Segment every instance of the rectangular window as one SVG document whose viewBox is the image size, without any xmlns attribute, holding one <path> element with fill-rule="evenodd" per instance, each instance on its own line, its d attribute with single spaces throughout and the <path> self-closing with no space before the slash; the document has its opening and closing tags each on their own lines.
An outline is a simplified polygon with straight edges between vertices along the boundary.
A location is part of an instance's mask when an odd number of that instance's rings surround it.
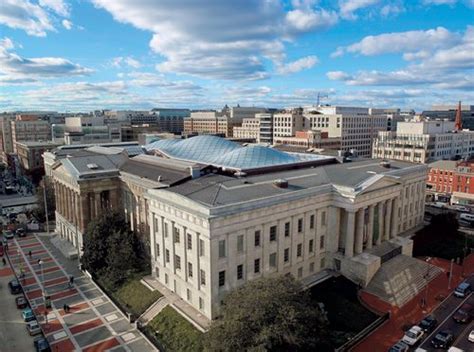
<svg viewBox="0 0 474 352">
<path fill-rule="evenodd" d="M 285 237 L 289 237 L 290 235 L 290 224 L 291 223 L 287 222 L 285 224 Z"/>
<path fill-rule="evenodd" d="M 316 216 L 312 215 L 310 217 L 310 229 L 314 229 L 314 228 L 315 222 L 314 224 L 315 217 Z"/>
<path fill-rule="evenodd" d="M 237 279 L 239 280 L 243 279 L 243 266 L 242 264 L 237 266 Z"/>
<path fill-rule="evenodd" d="M 239 252 L 243 252 L 244 246 L 244 237 L 243 235 L 239 235 L 237 238 L 237 251 Z"/>
<path fill-rule="evenodd" d="M 220 240 L 219 243 L 219 258 L 222 258 L 226 256 L 225 240 Z"/>
<path fill-rule="evenodd" d="M 188 288 L 187 290 L 187 300 L 190 301 L 191 301 L 191 292 Z"/>
<path fill-rule="evenodd" d="M 191 262 L 188 262 L 188 275 L 189 277 L 193 277 L 193 267 Z"/>
<path fill-rule="evenodd" d="M 321 222 L 322 226 L 326 226 L 326 211 L 323 211 L 321 217 Z"/>
<path fill-rule="evenodd" d="M 276 238 L 277 230 L 276 226 L 271 226 L 270 229 L 270 241 L 276 241 Z"/>
<path fill-rule="evenodd" d="M 187 236 L 187 248 L 188 250 L 192 250 L 192 238 L 191 234 L 188 233 Z"/>
<path fill-rule="evenodd" d="M 303 231 L 303 219 L 301 218 L 299 219 L 298 220 L 298 231 L 299 233 Z"/>
<path fill-rule="evenodd" d="M 200 296 L 199 298 L 199 308 L 201 311 L 204 310 L 204 301 Z"/>
<path fill-rule="evenodd" d="M 179 229 L 175 228 L 174 229 L 174 242 L 176 243 L 180 243 L 180 233 Z"/>
<path fill-rule="evenodd" d="M 284 262 L 288 262 L 289 260 L 289 248 L 286 248 L 284 251 Z"/>
<path fill-rule="evenodd" d="M 160 255 L 160 246 L 157 242 L 156 247 L 156 256 L 159 257 Z"/>
<path fill-rule="evenodd" d="M 298 270 L 298 278 L 301 278 L 303 275 L 303 269 L 301 266 Z"/>
<path fill-rule="evenodd" d="M 325 236 L 321 236 L 320 239 L 320 249 L 324 249 L 325 241 Z"/>
<path fill-rule="evenodd" d="M 321 258 L 320 263 L 320 268 L 323 269 L 324 269 L 325 265 L 325 258 Z"/>
<path fill-rule="evenodd" d="M 176 255 L 175 256 L 175 265 L 176 269 L 179 269 L 180 271 L 181 267 L 181 263 L 180 256 Z"/>
<path fill-rule="evenodd" d="M 312 272 L 314 272 L 314 262 L 311 262 L 309 267 L 309 271 Z"/>
<path fill-rule="evenodd" d="M 205 247 L 204 240 L 200 239 L 199 242 L 199 254 L 200 256 L 204 256 L 205 254 Z"/>
<path fill-rule="evenodd" d="M 254 264 L 254 273 L 259 273 L 260 271 L 260 259 L 255 259 Z"/>
<path fill-rule="evenodd" d="M 254 234 L 255 236 L 254 240 L 255 246 L 256 247 L 260 246 L 260 231 L 258 230 L 254 232 L 256 233 Z"/>
<path fill-rule="evenodd" d="M 203 286 L 207 285 L 206 284 L 206 278 L 205 271 L 201 269 L 200 272 L 200 284 Z"/>
<path fill-rule="evenodd" d="M 276 253 L 272 253 L 271 255 L 270 253 L 269 260 L 269 266 L 272 267 L 276 267 Z"/>
<path fill-rule="evenodd" d="M 297 247 L 297 257 L 301 257 L 302 253 L 302 244 L 298 244 Z"/>
<path fill-rule="evenodd" d="M 165 258 L 166 262 L 168 262 L 169 264 L 170 260 L 170 253 L 168 249 L 166 249 L 165 254 Z"/>
<path fill-rule="evenodd" d="M 168 237 L 168 223 L 165 222 L 164 225 L 164 233 L 165 237 Z"/>
<path fill-rule="evenodd" d="M 221 287 L 225 285 L 225 271 L 220 271 L 219 274 L 219 287 Z"/>
<path fill-rule="evenodd" d="M 309 253 L 312 253 L 313 251 L 313 247 L 314 241 L 312 238 L 309 242 Z"/>
<path fill-rule="evenodd" d="M 165 274 L 165 284 L 168 284 L 169 279 L 168 278 L 168 274 Z"/>
</svg>

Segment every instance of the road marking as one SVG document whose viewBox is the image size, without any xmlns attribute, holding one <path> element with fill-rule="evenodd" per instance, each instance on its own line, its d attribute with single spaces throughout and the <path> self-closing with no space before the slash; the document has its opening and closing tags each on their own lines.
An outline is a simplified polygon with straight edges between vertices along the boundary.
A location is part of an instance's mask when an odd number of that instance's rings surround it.
<svg viewBox="0 0 474 352">
<path fill-rule="evenodd" d="M 99 299 L 95 299 L 90 302 L 94 305 L 98 305 L 104 302 L 104 299 L 102 298 L 97 298 Z"/>
<path fill-rule="evenodd" d="M 53 337 L 56 341 L 57 340 L 61 339 L 67 336 L 67 334 L 64 330 L 54 334 Z"/>
<path fill-rule="evenodd" d="M 118 316 L 116 314 L 112 314 L 105 317 L 105 319 L 109 322 L 113 321 L 118 319 Z"/>
<path fill-rule="evenodd" d="M 130 333 L 126 333 L 122 335 L 119 336 L 126 342 L 128 342 L 133 339 L 137 337 L 136 336 L 133 332 L 128 332 Z"/>
</svg>

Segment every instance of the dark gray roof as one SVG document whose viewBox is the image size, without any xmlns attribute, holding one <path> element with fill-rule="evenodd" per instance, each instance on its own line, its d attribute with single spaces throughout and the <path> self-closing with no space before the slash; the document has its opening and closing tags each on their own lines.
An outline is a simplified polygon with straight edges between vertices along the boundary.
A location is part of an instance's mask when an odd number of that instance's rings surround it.
<svg viewBox="0 0 474 352">
<path fill-rule="evenodd" d="M 382 167 L 380 159 L 366 159 L 360 161 L 322 166 L 256 175 L 237 178 L 230 176 L 211 174 L 185 182 L 169 189 L 169 191 L 177 193 L 210 207 L 233 204 L 267 197 L 276 196 L 324 185 L 333 185 L 353 188 L 377 174 L 393 174 L 398 170 L 417 165 L 412 163 L 397 161 L 391 161 L 390 168 Z M 274 185 L 274 180 L 283 179 L 288 180 L 288 188 L 279 188 Z"/>
<path fill-rule="evenodd" d="M 159 182 L 164 184 L 171 185 L 182 181 L 187 179 L 191 177 L 190 172 L 188 171 L 175 170 L 161 166 L 154 165 L 150 163 L 146 163 L 139 160 L 129 159 L 120 167 L 120 171 L 128 173 L 138 177 L 147 179 L 158 183 L 158 178 L 160 177 Z"/>
<path fill-rule="evenodd" d="M 118 174 L 118 167 L 126 160 L 126 156 L 120 154 L 108 155 L 99 154 L 84 150 L 83 150 L 71 157 L 60 160 L 64 166 L 71 174 L 77 178 L 83 178 L 92 175 L 100 175 L 107 174 L 109 175 Z"/>
</svg>

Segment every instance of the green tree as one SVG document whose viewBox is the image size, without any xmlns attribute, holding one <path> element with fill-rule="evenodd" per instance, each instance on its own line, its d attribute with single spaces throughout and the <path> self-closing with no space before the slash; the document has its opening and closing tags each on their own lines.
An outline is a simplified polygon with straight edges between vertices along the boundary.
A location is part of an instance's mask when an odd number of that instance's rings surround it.
<svg viewBox="0 0 474 352">
<path fill-rule="evenodd" d="M 284 276 L 273 278 L 264 278 L 251 281 L 231 292 L 225 298 L 221 310 L 221 318 L 213 322 L 205 341 L 206 348 L 210 351 L 330 351 L 327 341 L 327 322 L 319 310 L 312 302 L 307 292 L 303 291 L 301 285 L 292 277 Z"/>
<path fill-rule="evenodd" d="M 54 219 L 55 217 L 56 204 L 55 203 L 55 191 L 53 183 L 49 179 L 45 177 L 38 187 L 37 186 L 35 195 L 37 200 L 37 206 L 33 212 L 33 216 L 39 221 L 46 222 L 45 215 L 44 190 L 46 187 L 46 200 L 48 211 L 48 219 Z"/>
</svg>

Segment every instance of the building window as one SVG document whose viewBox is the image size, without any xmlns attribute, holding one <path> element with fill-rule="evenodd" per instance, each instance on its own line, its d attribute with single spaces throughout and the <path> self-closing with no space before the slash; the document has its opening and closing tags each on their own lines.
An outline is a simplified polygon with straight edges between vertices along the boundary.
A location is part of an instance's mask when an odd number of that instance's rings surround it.
<svg viewBox="0 0 474 352">
<path fill-rule="evenodd" d="M 322 226 L 326 226 L 326 211 L 323 211 L 321 217 L 321 222 Z"/>
<path fill-rule="evenodd" d="M 303 219 L 301 218 L 299 219 L 298 220 L 298 231 L 299 233 L 303 231 Z"/>
<path fill-rule="evenodd" d="M 226 256 L 225 240 L 220 240 L 219 243 L 219 258 L 222 258 Z"/>
<path fill-rule="evenodd" d="M 181 263 L 180 256 L 176 255 L 175 256 L 175 265 L 176 269 L 179 269 L 180 271 L 181 267 Z"/>
<path fill-rule="evenodd" d="M 220 271 L 219 274 L 219 287 L 221 287 L 225 285 L 225 271 Z"/>
<path fill-rule="evenodd" d="M 289 248 L 286 248 L 284 251 L 284 262 L 288 262 L 289 260 Z"/>
<path fill-rule="evenodd" d="M 310 272 L 314 272 L 314 262 L 311 262 L 309 266 L 309 270 Z"/>
<path fill-rule="evenodd" d="M 188 275 L 189 277 L 193 277 L 193 267 L 191 262 L 188 262 Z"/>
<path fill-rule="evenodd" d="M 298 278 L 301 278 L 303 275 L 303 268 L 301 267 L 299 268 L 298 269 Z"/>
<path fill-rule="evenodd" d="M 301 257 L 302 253 L 302 244 L 298 244 L 297 247 L 297 257 Z"/>
<path fill-rule="evenodd" d="M 165 284 L 168 284 L 169 279 L 168 278 L 168 274 L 165 273 Z"/>
<path fill-rule="evenodd" d="M 166 249 L 165 254 L 165 258 L 166 262 L 168 262 L 169 264 L 170 260 L 170 253 L 168 249 Z"/>
<path fill-rule="evenodd" d="M 200 296 L 199 298 L 199 308 L 202 312 L 204 309 L 204 301 Z"/>
<path fill-rule="evenodd" d="M 205 254 L 205 247 L 204 240 L 200 239 L 199 242 L 199 254 L 200 256 L 204 256 Z"/>
<path fill-rule="evenodd" d="M 180 233 L 178 229 L 176 228 L 174 228 L 174 242 L 176 243 L 180 243 Z"/>
<path fill-rule="evenodd" d="M 242 264 L 237 266 L 237 279 L 239 280 L 243 279 L 243 266 Z"/>
<path fill-rule="evenodd" d="M 276 226 L 271 226 L 270 229 L 270 241 L 276 241 L 276 238 L 277 230 Z"/>
<path fill-rule="evenodd" d="M 187 290 L 187 300 L 190 301 L 191 301 L 191 292 L 188 288 Z"/>
<path fill-rule="evenodd" d="M 320 239 L 320 249 L 323 249 L 325 244 L 325 236 L 321 236 Z"/>
<path fill-rule="evenodd" d="M 188 250 L 192 250 L 192 238 L 191 234 L 188 233 L 187 236 L 187 248 Z"/>
<path fill-rule="evenodd" d="M 165 238 L 168 237 L 168 225 L 165 221 L 164 226 L 164 232 Z"/>
<path fill-rule="evenodd" d="M 315 217 L 316 216 L 312 215 L 310 217 L 310 229 L 314 229 L 314 225 L 315 225 L 314 223 Z"/>
<path fill-rule="evenodd" d="M 313 247 L 314 241 L 312 238 L 309 242 L 309 253 L 312 253 L 313 251 Z"/>
<path fill-rule="evenodd" d="M 291 223 L 287 222 L 285 224 L 285 237 L 289 237 L 290 233 L 290 224 Z"/>
<path fill-rule="evenodd" d="M 321 258 L 320 261 L 320 268 L 323 269 L 324 269 L 325 265 L 325 258 Z"/>
<path fill-rule="evenodd" d="M 271 253 L 269 257 L 269 266 L 272 267 L 276 267 L 276 253 Z"/>
<path fill-rule="evenodd" d="M 206 284 L 206 280 L 205 271 L 201 269 L 200 272 L 200 284 L 203 286 L 207 285 Z"/>
<path fill-rule="evenodd" d="M 259 273 L 260 271 L 260 259 L 255 259 L 254 264 L 254 273 Z"/>
<path fill-rule="evenodd" d="M 237 238 L 237 251 L 239 252 L 243 252 L 244 244 L 244 237 L 243 235 L 239 235 Z"/>
<path fill-rule="evenodd" d="M 160 255 L 160 246 L 157 242 L 156 247 L 156 256 L 159 257 Z"/>
<path fill-rule="evenodd" d="M 261 246 L 260 245 L 260 232 L 258 229 L 256 232 L 255 230 L 254 239 L 255 247 Z"/>
</svg>

